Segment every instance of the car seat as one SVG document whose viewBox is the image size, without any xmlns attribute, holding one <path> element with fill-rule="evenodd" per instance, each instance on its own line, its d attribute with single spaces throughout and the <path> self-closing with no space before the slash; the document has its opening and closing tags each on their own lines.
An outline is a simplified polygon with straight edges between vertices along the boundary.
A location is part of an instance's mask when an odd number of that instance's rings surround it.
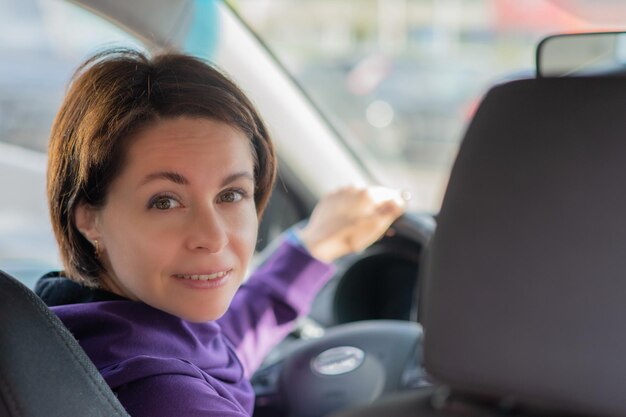
<svg viewBox="0 0 626 417">
<path fill-rule="evenodd" d="M 0 271 L 0 417 L 71 417 L 129 417 L 124 409 L 92 363 L 77 342 L 61 322 L 33 292 L 15 279 Z"/>
<path fill-rule="evenodd" d="M 626 359 L 626 113 L 626 84 L 622 78 L 547 78 L 516 81 L 495 87 L 486 95 L 467 131 L 455 162 L 429 251 L 423 287 L 424 365 L 434 382 L 433 390 L 406 392 L 366 407 L 336 414 L 341 417 L 545 415 L 626 416 Z"/>
</svg>

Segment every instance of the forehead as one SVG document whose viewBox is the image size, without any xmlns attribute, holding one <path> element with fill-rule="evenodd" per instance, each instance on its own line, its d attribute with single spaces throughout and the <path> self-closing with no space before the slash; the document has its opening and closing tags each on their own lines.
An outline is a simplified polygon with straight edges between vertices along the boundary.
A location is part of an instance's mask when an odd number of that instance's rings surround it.
<svg viewBox="0 0 626 417">
<path fill-rule="evenodd" d="M 178 117 L 162 119 L 153 122 L 131 138 L 126 154 L 124 171 L 136 174 L 141 172 L 162 169 L 183 170 L 190 173 L 201 172 L 214 172 L 233 169 L 240 170 L 244 169 L 252 171 L 253 167 L 252 147 L 249 139 L 242 131 L 223 122 L 205 118 Z"/>
</svg>

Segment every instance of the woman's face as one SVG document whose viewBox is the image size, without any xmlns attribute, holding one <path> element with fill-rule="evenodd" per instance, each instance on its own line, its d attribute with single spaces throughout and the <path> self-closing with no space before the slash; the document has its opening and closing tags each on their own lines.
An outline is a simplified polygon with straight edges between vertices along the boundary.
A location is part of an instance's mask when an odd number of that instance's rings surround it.
<svg viewBox="0 0 626 417">
<path fill-rule="evenodd" d="M 224 314 L 243 279 L 255 246 L 258 224 L 254 199 L 253 159 L 249 139 L 240 131 L 226 124 L 208 119 L 182 117 L 160 120 L 135 136 L 127 152 L 123 170 L 111 184 L 104 207 L 94 210 L 82 204 L 76 211 L 77 228 L 91 241 L 98 240 L 101 258 L 108 272 L 103 279 L 107 288 L 130 299 L 142 301 L 156 308 L 193 322 L 213 320 Z"/>
</svg>

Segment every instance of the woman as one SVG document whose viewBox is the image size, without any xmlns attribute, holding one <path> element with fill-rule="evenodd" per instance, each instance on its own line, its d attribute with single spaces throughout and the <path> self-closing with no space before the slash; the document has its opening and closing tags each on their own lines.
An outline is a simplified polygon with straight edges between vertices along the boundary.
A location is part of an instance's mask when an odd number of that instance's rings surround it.
<svg viewBox="0 0 626 417">
<path fill-rule="evenodd" d="M 366 189 L 347 188 L 323 198 L 305 228 L 286 239 L 271 258 L 242 285 L 255 246 L 258 221 L 268 200 L 276 172 L 276 156 L 266 128 L 246 96 L 222 74 L 201 61 L 184 55 L 166 54 L 150 59 L 136 51 L 118 50 L 95 56 L 79 69 L 53 125 L 49 150 L 48 193 L 52 222 L 65 268 L 64 272 L 47 275 L 37 290 L 49 304 L 63 304 L 52 308 L 78 340 L 132 416 L 244 416 L 252 413 L 254 396 L 248 379 L 268 351 L 288 333 L 295 319 L 306 313 L 315 295 L 332 274 L 331 261 L 353 251 L 362 249 L 379 237 L 403 210 L 403 203 L 397 199 L 374 200 Z"/>
</svg>

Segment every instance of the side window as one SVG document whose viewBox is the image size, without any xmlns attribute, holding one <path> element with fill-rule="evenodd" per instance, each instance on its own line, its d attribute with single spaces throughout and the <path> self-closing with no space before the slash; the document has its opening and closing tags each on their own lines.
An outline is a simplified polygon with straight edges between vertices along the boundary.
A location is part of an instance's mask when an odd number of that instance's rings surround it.
<svg viewBox="0 0 626 417">
<path fill-rule="evenodd" d="M 0 2 L 0 99 L 0 186 L 2 197 L 0 208 L 0 268 L 15 276 L 31 286 L 42 272 L 61 267 L 49 222 L 45 194 L 45 171 L 47 142 L 51 125 L 73 71 L 87 57 L 100 49 L 117 45 L 141 47 L 137 41 L 107 22 L 73 5 L 57 0 L 22 0 L 16 1 Z"/>
</svg>

